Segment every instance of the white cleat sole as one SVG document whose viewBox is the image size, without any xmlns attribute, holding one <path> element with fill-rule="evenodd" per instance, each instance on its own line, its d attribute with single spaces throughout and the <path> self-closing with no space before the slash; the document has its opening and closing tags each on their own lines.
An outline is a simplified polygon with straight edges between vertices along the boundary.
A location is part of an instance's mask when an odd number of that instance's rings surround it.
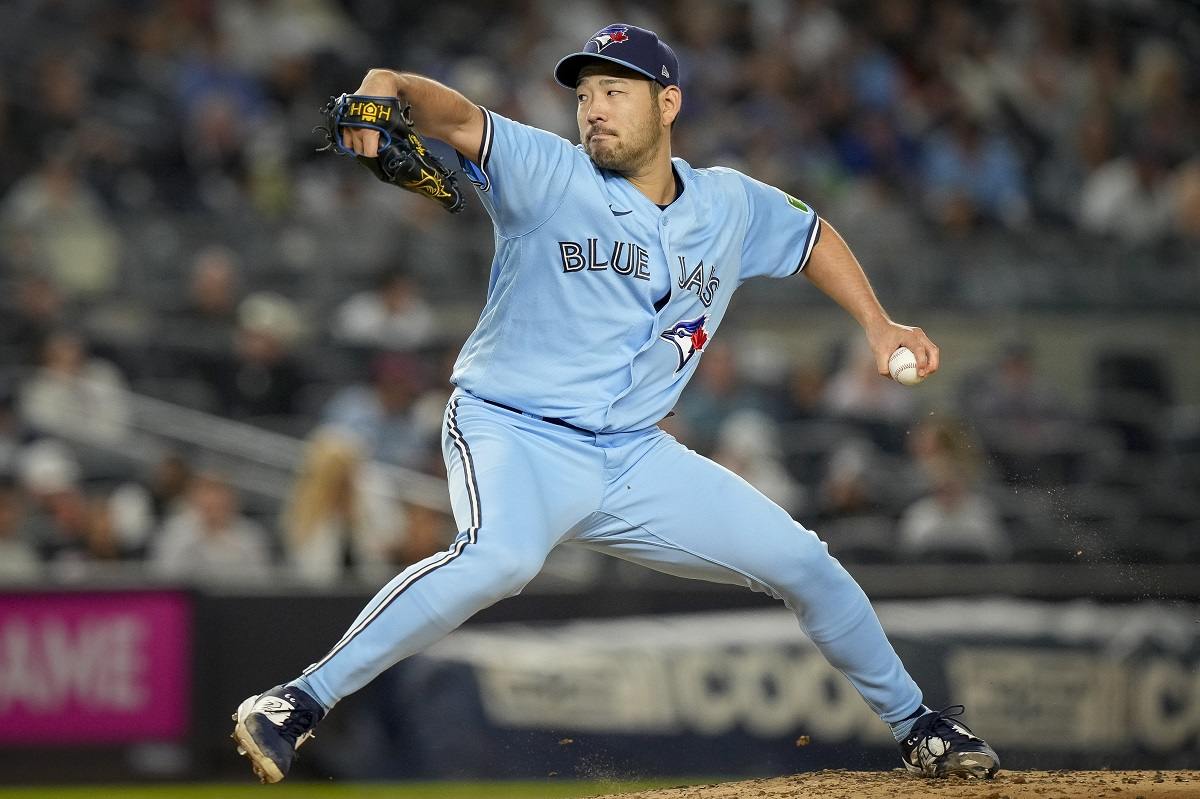
<svg viewBox="0 0 1200 799">
<path fill-rule="evenodd" d="M 932 779 L 940 779 L 948 777 L 955 777 L 965 779 L 992 779 L 999 770 L 998 760 L 983 752 L 971 752 L 948 757 L 946 762 L 934 773 L 910 764 L 906 761 L 902 761 L 907 772 L 916 776 Z"/>
<path fill-rule="evenodd" d="M 236 723 L 231 737 L 237 745 L 237 753 L 248 758 L 255 774 L 264 784 L 281 782 L 284 775 L 270 758 L 266 757 L 250 735 L 244 724 L 245 720 L 259 697 L 255 695 L 250 697 L 241 703 L 232 718 Z"/>
<path fill-rule="evenodd" d="M 966 754 L 954 759 L 952 763 L 945 768 L 943 773 L 947 776 L 955 776 L 970 779 L 991 779 L 998 770 L 998 762 L 986 754 L 977 752 Z"/>
</svg>

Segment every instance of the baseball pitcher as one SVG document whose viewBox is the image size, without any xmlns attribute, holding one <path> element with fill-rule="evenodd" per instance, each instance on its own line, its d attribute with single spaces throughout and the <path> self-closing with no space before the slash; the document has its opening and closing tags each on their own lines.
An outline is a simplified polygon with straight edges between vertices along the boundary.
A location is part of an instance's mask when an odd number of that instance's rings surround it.
<svg viewBox="0 0 1200 799">
<path fill-rule="evenodd" d="M 990 778 L 1000 767 L 994 751 L 947 710 L 931 711 L 886 637 L 866 596 L 818 537 L 740 478 L 680 444 L 656 425 L 672 408 L 719 329 L 735 289 L 750 278 L 808 279 L 860 322 L 883 376 L 891 353 L 903 345 L 915 353 L 921 377 L 938 370 L 939 350 L 921 330 L 891 321 L 841 236 L 803 201 L 728 168 L 695 168 L 671 153 L 671 130 L 683 104 L 677 56 L 654 32 L 625 23 L 604 28 L 555 66 L 554 78 L 576 96 L 579 144 L 506 118 L 423 76 L 377 69 L 368 73 L 355 93 L 332 100 L 325 110 L 328 146 L 362 161 L 378 177 L 458 210 L 464 202 L 452 175 L 424 147 L 422 135 L 449 143 L 495 228 L 496 247 L 485 307 L 453 370 L 454 391 L 444 418 L 443 448 L 458 535 L 451 548 L 405 569 L 378 593 L 333 647 L 292 681 L 245 700 L 236 711 L 234 739 L 263 781 L 283 779 L 298 748 L 335 704 L 392 665 L 442 638 L 482 608 L 521 591 L 560 543 L 588 547 L 671 574 L 744 586 L 782 600 L 829 662 L 844 674 L 896 737 L 905 767 L 917 775 Z"/>
</svg>

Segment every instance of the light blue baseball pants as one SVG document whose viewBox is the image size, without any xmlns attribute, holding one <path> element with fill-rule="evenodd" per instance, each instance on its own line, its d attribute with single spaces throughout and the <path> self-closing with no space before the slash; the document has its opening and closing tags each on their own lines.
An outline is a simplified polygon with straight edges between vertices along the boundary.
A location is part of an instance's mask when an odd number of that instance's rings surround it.
<svg viewBox="0 0 1200 799">
<path fill-rule="evenodd" d="M 865 594 L 816 536 L 735 474 L 686 448 L 657 427 L 629 433 L 595 434 L 572 429 L 491 405 L 460 390 L 450 399 L 443 426 L 443 446 L 455 519 L 461 532 L 449 549 L 406 568 L 371 600 L 334 648 L 293 682 L 329 708 L 392 665 L 438 641 L 478 611 L 517 593 L 537 575 L 552 548 L 565 543 L 580 545 L 675 575 L 745 586 L 783 600 L 828 661 L 844 674 L 885 723 L 903 720 L 921 705 L 921 693 L 888 641 Z"/>
</svg>

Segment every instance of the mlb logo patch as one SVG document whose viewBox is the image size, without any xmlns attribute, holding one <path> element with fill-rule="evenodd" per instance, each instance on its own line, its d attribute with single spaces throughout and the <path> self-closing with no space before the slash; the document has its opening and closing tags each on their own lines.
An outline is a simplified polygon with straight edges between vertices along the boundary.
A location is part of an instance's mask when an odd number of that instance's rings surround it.
<svg viewBox="0 0 1200 799">
<path fill-rule="evenodd" d="M 678 356 L 678 365 L 675 371 L 680 371 L 691 359 L 696 353 L 703 350 L 709 339 L 705 325 L 710 315 L 706 314 L 694 319 L 680 321 L 661 333 L 659 337 L 675 345 Z"/>
</svg>

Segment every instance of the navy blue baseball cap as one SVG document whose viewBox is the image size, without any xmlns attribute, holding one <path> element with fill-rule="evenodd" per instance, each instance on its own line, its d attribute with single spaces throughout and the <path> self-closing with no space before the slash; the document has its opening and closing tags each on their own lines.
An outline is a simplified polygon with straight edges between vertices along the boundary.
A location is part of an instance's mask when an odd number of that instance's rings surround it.
<svg viewBox="0 0 1200 799">
<path fill-rule="evenodd" d="M 679 72 L 677 59 L 673 50 L 652 31 L 629 24 L 617 23 L 608 26 L 599 31 L 588 40 L 582 51 L 568 55 L 559 61 L 554 70 L 555 81 L 568 88 L 575 89 L 580 70 L 589 63 L 598 60 L 619 64 L 639 73 L 664 86 L 679 85 Z"/>
</svg>

